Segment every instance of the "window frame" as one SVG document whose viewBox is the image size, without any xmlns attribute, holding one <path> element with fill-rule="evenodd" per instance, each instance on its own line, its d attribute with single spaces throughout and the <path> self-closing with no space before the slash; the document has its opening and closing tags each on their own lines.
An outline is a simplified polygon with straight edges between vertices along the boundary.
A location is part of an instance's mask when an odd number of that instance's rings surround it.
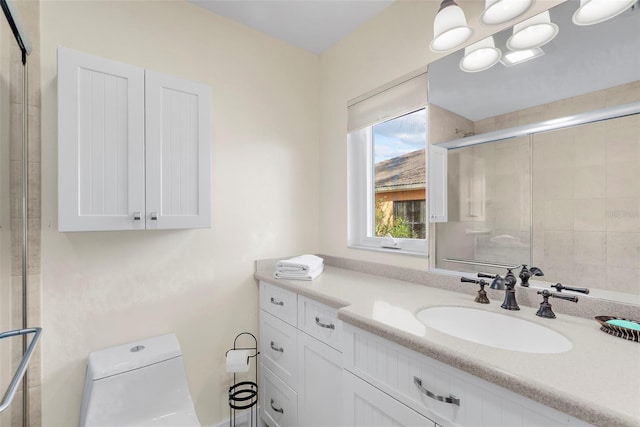
<svg viewBox="0 0 640 427">
<path fill-rule="evenodd" d="M 348 247 L 352 248 L 421 256 L 428 256 L 429 250 L 430 223 L 429 218 L 428 182 L 425 175 L 426 184 L 425 189 L 425 216 L 424 220 L 427 225 L 424 239 L 394 238 L 372 236 L 375 224 L 375 166 L 373 162 L 373 126 L 425 109 L 427 132 L 425 136 L 425 166 L 428 170 L 429 143 L 428 138 L 428 104 L 422 104 L 385 118 L 360 129 L 348 132 L 347 137 L 348 218 Z"/>
</svg>

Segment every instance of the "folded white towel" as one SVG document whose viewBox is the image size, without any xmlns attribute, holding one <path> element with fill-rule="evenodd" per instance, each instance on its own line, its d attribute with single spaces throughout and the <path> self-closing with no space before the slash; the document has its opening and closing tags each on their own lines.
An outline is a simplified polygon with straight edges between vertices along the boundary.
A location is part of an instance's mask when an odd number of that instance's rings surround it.
<svg viewBox="0 0 640 427">
<path fill-rule="evenodd" d="M 282 271 L 276 270 L 274 273 L 274 278 L 278 279 L 282 279 L 303 280 L 309 281 L 313 280 L 319 276 L 323 271 L 323 264 L 321 264 L 313 270 L 307 272 L 299 271 Z"/>
<path fill-rule="evenodd" d="M 298 256 L 285 260 L 280 260 L 276 265 L 276 270 L 283 272 L 302 272 L 307 273 L 314 270 L 323 265 L 323 259 L 317 256 L 313 255 L 306 254 L 304 255 Z"/>
</svg>

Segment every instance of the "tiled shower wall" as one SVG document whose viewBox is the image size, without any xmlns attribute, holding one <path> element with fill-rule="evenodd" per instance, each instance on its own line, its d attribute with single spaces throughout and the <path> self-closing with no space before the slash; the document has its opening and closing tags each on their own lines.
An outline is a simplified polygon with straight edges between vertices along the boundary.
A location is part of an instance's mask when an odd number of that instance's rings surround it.
<svg viewBox="0 0 640 427">
<path fill-rule="evenodd" d="M 533 142 L 533 263 L 543 267 L 547 281 L 563 281 L 581 286 L 640 295 L 640 287 L 636 279 L 640 274 L 640 115 L 628 116 L 535 135 Z"/>
<path fill-rule="evenodd" d="M 40 172 L 41 168 L 40 147 L 40 90 L 39 17 L 40 6 L 39 1 L 23 1 L 14 3 L 17 7 L 24 26 L 32 44 L 32 52 L 27 58 L 28 69 L 27 118 L 28 125 L 27 132 L 28 197 L 27 210 L 28 245 L 27 268 L 27 327 L 41 326 L 40 232 L 41 228 L 40 191 Z M 12 252 L 11 267 L 11 307 L 11 329 L 22 328 L 22 225 L 21 196 L 22 180 L 21 167 L 23 130 L 21 126 L 11 126 L 11 144 L 10 153 L 12 165 L 10 181 L 11 229 Z M 26 426 L 41 426 L 41 344 L 39 344 L 32 358 L 27 372 L 28 390 L 28 416 Z M 12 123 L 22 123 L 23 115 L 23 73 L 20 50 L 16 46 L 11 50 L 10 100 L 11 106 L 10 119 Z M 23 412 L 22 408 L 23 390 L 21 386 L 12 406 L 10 426 L 23 426 Z M 16 365 L 22 359 L 22 346 L 18 339 L 12 341 L 12 360 Z"/>
</svg>

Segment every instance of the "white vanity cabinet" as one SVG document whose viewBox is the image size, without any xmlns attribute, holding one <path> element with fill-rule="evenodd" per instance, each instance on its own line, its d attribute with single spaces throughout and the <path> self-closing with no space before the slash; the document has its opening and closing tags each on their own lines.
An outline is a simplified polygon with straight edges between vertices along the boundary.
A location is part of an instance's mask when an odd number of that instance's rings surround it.
<svg viewBox="0 0 640 427">
<path fill-rule="evenodd" d="M 271 427 L 282 426 L 344 426 L 342 420 L 342 379 L 343 375 L 342 358 L 342 322 L 337 319 L 337 310 L 288 290 L 260 281 L 260 413 L 262 420 Z"/>
<path fill-rule="evenodd" d="M 59 217 L 59 231 L 79 231 L 196 228 L 210 227 L 210 187 L 211 91 L 208 86 L 61 47 L 58 51 L 58 89 Z"/>
<path fill-rule="evenodd" d="M 345 390 L 356 390 L 346 394 L 345 415 L 348 421 L 371 415 L 371 411 L 379 411 L 393 417 L 402 425 L 417 425 L 468 426 L 503 427 L 522 426 L 590 426 L 582 421 L 562 413 L 421 354 L 349 325 L 345 325 L 344 338 Z M 383 395 L 364 403 L 362 398 L 353 396 L 374 395 L 381 390 Z M 425 422 L 412 422 L 414 411 L 429 420 Z M 398 413 L 406 414 L 408 421 L 400 420 Z M 397 406 L 401 402 L 405 408 Z"/>
</svg>

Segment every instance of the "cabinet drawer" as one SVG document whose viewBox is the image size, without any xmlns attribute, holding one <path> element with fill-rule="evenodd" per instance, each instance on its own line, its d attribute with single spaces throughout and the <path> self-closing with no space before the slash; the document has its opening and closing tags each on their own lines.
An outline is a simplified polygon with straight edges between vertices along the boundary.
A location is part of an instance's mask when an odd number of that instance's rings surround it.
<svg viewBox="0 0 640 427">
<path fill-rule="evenodd" d="M 297 337 L 298 332 L 296 328 L 268 313 L 260 309 L 260 333 L 261 357 L 262 363 L 294 390 L 297 390 L 298 378 L 298 369 L 297 358 L 298 352 Z"/>
<path fill-rule="evenodd" d="M 293 427 L 298 425 L 297 408 L 297 394 L 283 382 L 272 372 L 261 363 L 260 370 L 260 414 L 262 419 L 271 427 Z"/>
<path fill-rule="evenodd" d="M 260 308 L 295 327 L 297 323 L 297 294 L 279 287 L 260 281 Z"/>
<path fill-rule="evenodd" d="M 298 329 L 325 343 L 339 351 L 342 351 L 342 321 L 337 318 L 337 309 L 322 304 L 302 296 L 298 297 Z"/>
</svg>

